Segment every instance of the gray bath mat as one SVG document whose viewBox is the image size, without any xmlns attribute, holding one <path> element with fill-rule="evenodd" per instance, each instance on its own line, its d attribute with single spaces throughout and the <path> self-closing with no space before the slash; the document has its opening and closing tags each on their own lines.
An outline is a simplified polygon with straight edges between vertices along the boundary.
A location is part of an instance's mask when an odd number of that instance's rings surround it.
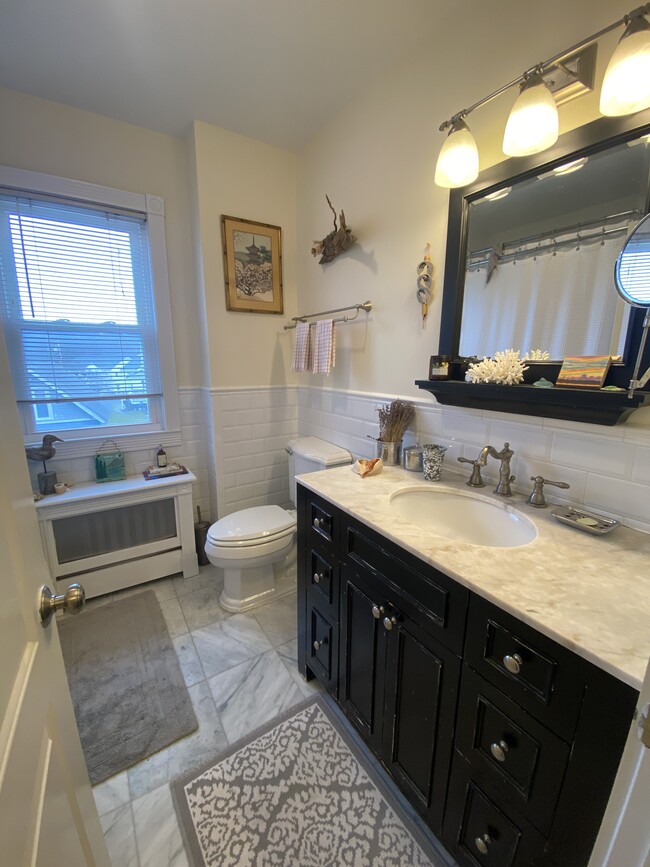
<svg viewBox="0 0 650 867">
<path fill-rule="evenodd" d="M 343 864 L 358 867 L 441 867 L 444 863 L 399 807 L 388 790 L 350 739 L 349 734 L 322 698 L 317 698 L 249 736 L 203 769 L 172 783 L 172 792 L 188 852 L 194 867 L 253 867 L 257 865 L 281 865 L 285 867 L 338 867 Z"/>
<path fill-rule="evenodd" d="M 197 722 L 176 654 L 155 594 L 150 590 L 60 620 L 58 626 L 75 713 L 91 783 L 95 784 L 123 770 L 198 728 Z"/>
</svg>

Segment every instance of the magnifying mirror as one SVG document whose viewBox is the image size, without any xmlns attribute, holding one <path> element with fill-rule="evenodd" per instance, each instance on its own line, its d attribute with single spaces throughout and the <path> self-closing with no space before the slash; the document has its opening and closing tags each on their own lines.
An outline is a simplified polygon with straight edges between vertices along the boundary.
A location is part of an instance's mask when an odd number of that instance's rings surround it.
<svg viewBox="0 0 650 867">
<path fill-rule="evenodd" d="M 633 375 L 629 388 L 629 397 L 633 396 L 635 389 L 642 388 L 650 379 L 650 367 L 639 380 L 638 375 L 650 324 L 650 214 L 640 221 L 628 239 L 616 262 L 615 269 L 616 288 L 623 300 L 632 306 L 646 309 L 643 326 L 643 330 Z"/>
</svg>

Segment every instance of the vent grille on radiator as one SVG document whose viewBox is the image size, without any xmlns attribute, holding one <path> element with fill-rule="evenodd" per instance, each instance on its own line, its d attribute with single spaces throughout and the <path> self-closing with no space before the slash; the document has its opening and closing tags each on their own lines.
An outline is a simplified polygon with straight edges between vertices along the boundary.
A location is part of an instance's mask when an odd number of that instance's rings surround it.
<svg viewBox="0 0 650 867">
<path fill-rule="evenodd" d="M 112 509 L 92 512 L 86 514 L 57 519 L 52 522 L 58 560 L 62 564 L 177 537 L 174 499 L 170 498 Z"/>
</svg>

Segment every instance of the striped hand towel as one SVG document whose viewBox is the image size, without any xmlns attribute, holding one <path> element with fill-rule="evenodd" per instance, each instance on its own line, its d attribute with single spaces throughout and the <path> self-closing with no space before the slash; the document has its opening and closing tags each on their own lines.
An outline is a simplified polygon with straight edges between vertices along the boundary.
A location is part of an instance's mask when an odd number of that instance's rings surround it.
<svg viewBox="0 0 650 867">
<path fill-rule="evenodd" d="M 308 322 L 297 322 L 295 332 L 295 342 L 294 346 L 291 370 L 295 372 L 302 372 L 309 371 L 311 366 L 310 349 L 310 327 Z"/>
<path fill-rule="evenodd" d="M 324 374 L 328 375 L 335 362 L 335 336 L 333 319 L 326 319 L 317 321 L 314 328 L 315 332 L 314 336 L 313 355 L 312 372 L 316 374 Z"/>
</svg>

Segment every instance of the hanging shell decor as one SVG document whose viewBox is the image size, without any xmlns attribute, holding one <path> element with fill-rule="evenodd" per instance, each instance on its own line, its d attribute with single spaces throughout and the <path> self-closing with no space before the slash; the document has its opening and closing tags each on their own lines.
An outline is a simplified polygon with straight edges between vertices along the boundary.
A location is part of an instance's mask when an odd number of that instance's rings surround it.
<svg viewBox="0 0 650 867">
<path fill-rule="evenodd" d="M 416 297 L 421 306 L 423 328 L 426 317 L 428 313 L 428 309 L 432 294 L 433 278 L 433 266 L 430 256 L 430 243 L 426 243 L 423 260 L 417 265 L 417 290 Z"/>
<path fill-rule="evenodd" d="M 311 250 L 313 256 L 320 256 L 319 264 L 327 263 L 346 250 L 353 244 L 356 239 L 347 225 L 343 209 L 340 213 L 340 229 L 337 224 L 337 214 L 327 194 L 326 199 L 330 209 L 334 215 L 334 230 L 320 241 L 314 241 Z"/>
</svg>

